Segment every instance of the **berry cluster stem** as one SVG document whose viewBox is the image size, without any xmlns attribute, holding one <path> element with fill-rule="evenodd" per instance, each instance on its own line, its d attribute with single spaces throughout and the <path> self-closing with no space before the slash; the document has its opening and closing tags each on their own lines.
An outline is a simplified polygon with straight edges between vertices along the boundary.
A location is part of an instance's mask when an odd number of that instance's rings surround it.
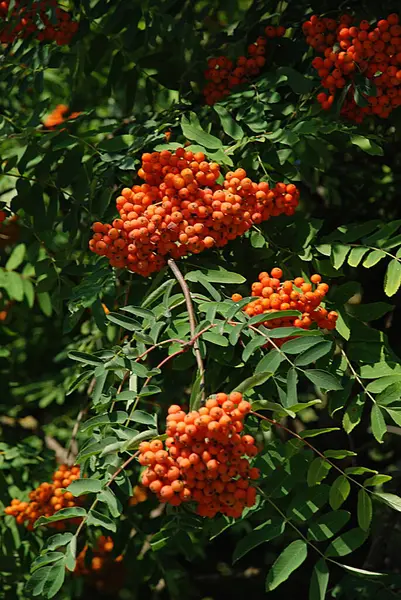
<svg viewBox="0 0 401 600">
<path fill-rule="evenodd" d="M 196 322 L 194 309 L 189 289 L 184 277 L 173 258 L 168 259 L 168 265 L 172 271 L 183 292 L 187 308 L 190 328 L 191 338 L 194 339 L 193 346 L 196 359 L 201 379 L 200 388 L 203 402 L 205 398 L 205 391 L 204 366 L 201 354 L 198 340 L 196 337 Z"/>
</svg>

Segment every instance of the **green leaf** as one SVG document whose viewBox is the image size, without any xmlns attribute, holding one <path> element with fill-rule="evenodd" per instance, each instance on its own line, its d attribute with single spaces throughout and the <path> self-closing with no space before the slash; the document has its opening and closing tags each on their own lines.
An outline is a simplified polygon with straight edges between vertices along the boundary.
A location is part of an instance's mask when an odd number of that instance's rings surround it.
<svg viewBox="0 0 401 600">
<path fill-rule="evenodd" d="M 340 566 L 347 571 L 354 575 L 356 575 L 360 576 L 364 578 L 369 577 L 375 578 L 382 577 L 386 577 L 387 573 L 374 572 L 361 569 L 347 565 L 346 565 L 336 562 L 336 564 Z"/>
<path fill-rule="evenodd" d="M 307 535 L 308 539 L 316 541 L 324 541 L 329 539 L 334 536 L 337 532 L 345 526 L 350 519 L 351 513 L 344 510 L 339 510 L 331 512 L 320 517 L 313 523 L 309 527 Z"/>
<path fill-rule="evenodd" d="M 132 361 L 130 369 L 132 373 L 136 375 L 141 378 L 147 378 L 149 374 L 149 371 L 147 367 L 143 364 L 136 362 Z"/>
<path fill-rule="evenodd" d="M 330 488 L 329 499 L 330 506 L 331 506 L 333 510 L 337 510 L 346 500 L 350 492 L 351 488 L 350 484 L 348 480 L 345 476 L 341 475 L 334 481 Z"/>
<path fill-rule="evenodd" d="M 385 360 L 372 364 L 360 365 L 360 375 L 362 379 L 374 379 L 386 376 L 401 375 L 401 365 L 397 363 Z"/>
<path fill-rule="evenodd" d="M 371 499 L 369 495 L 365 490 L 361 488 L 358 493 L 357 515 L 358 519 L 358 524 L 361 529 L 365 531 L 369 529 L 371 523 L 372 517 L 372 503 Z"/>
<path fill-rule="evenodd" d="M 327 341 L 323 341 L 317 344 L 301 353 L 299 356 L 297 356 L 294 362 L 296 366 L 304 366 L 309 364 L 315 361 L 324 356 L 330 352 L 333 346 L 332 342 Z"/>
<path fill-rule="evenodd" d="M 118 518 L 122 512 L 123 507 L 122 507 L 121 503 L 115 495 L 111 490 L 110 487 L 106 487 L 97 495 L 97 500 L 106 504 L 109 509 L 110 513 L 114 518 Z"/>
<path fill-rule="evenodd" d="M 348 435 L 356 426 L 360 422 L 365 402 L 365 398 L 362 394 L 358 394 L 355 398 L 353 398 L 350 404 L 349 404 L 343 417 L 342 423 L 345 431 Z"/>
<path fill-rule="evenodd" d="M 116 411 L 114 412 L 105 414 L 92 417 L 86 421 L 81 425 L 81 431 L 84 431 L 105 425 L 111 424 L 124 423 L 128 418 L 128 413 L 124 411 Z"/>
<path fill-rule="evenodd" d="M 309 467 L 307 475 L 307 482 L 310 487 L 320 484 L 327 475 L 331 468 L 331 464 L 327 461 L 320 457 L 316 457 L 312 462 Z"/>
<path fill-rule="evenodd" d="M 67 544 L 72 540 L 73 534 L 69 532 L 64 532 L 66 533 L 60 533 L 50 537 L 47 541 L 46 548 L 47 551 L 51 551 L 63 546 Z"/>
<path fill-rule="evenodd" d="M 354 305 L 348 304 L 346 308 L 347 312 L 354 317 L 362 321 L 370 321 L 378 319 L 389 312 L 395 308 L 391 305 L 384 302 L 377 302 L 369 304 L 364 305 L 362 304 L 358 305 Z"/>
<path fill-rule="evenodd" d="M 345 450 L 326 450 L 325 452 L 324 450 L 324 454 L 327 458 L 342 459 L 351 456 L 355 456 L 358 454 L 356 453 L 351 451 Z"/>
<path fill-rule="evenodd" d="M 37 293 L 37 297 L 39 305 L 42 311 L 45 316 L 50 317 L 52 314 L 52 305 L 51 301 L 50 296 L 47 292 Z"/>
<path fill-rule="evenodd" d="M 43 555 L 36 558 L 33 562 L 31 566 L 31 572 L 33 572 L 39 568 L 47 565 L 64 559 L 64 554 L 61 552 L 53 552 L 49 551 Z"/>
<path fill-rule="evenodd" d="M 71 359 L 79 362 L 83 362 L 84 364 L 88 364 L 96 366 L 103 365 L 103 361 L 99 358 L 87 353 L 75 351 L 72 351 L 68 353 L 68 357 Z"/>
<path fill-rule="evenodd" d="M 401 498 L 394 494 L 381 492 L 374 492 L 373 498 L 378 500 L 383 503 L 395 510 L 401 513 Z"/>
<path fill-rule="evenodd" d="M 267 243 L 267 242 L 263 234 L 257 231 L 251 231 L 250 241 L 253 248 L 262 248 L 266 247 Z"/>
<path fill-rule="evenodd" d="M 237 391 L 243 394 L 247 392 L 255 387 L 264 383 L 273 375 L 270 373 L 258 373 L 244 380 L 242 383 L 235 387 L 233 391 Z"/>
<path fill-rule="evenodd" d="M 229 343 L 228 339 L 224 336 L 220 334 L 211 331 L 207 331 L 209 332 L 205 332 L 202 336 L 202 339 L 207 341 L 215 345 L 217 345 L 222 347 L 226 347 L 230 344 Z"/>
<path fill-rule="evenodd" d="M 359 135 L 352 135 L 350 139 L 351 143 L 357 146 L 362 150 L 367 153 L 371 155 L 382 156 L 383 154 L 383 149 L 371 140 L 363 136 Z"/>
<path fill-rule="evenodd" d="M 266 591 L 268 592 L 273 590 L 289 578 L 288 577 L 307 559 L 307 544 L 302 540 L 296 540 L 289 545 L 279 556 L 274 563 L 269 572 L 266 581 Z"/>
<path fill-rule="evenodd" d="M 71 572 L 75 572 L 77 553 L 77 539 L 75 535 L 67 546 L 65 550 L 65 565 L 67 569 Z"/>
<path fill-rule="evenodd" d="M 181 119 L 181 126 L 183 134 L 188 140 L 197 142 L 197 143 L 206 148 L 213 149 L 218 149 L 222 148 L 222 142 L 217 138 L 207 133 L 203 130 L 195 113 L 191 112 L 189 120 L 184 114 Z"/>
<path fill-rule="evenodd" d="M 242 353 L 242 361 L 247 362 L 248 360 L 254 352 L 262 346 L 266 344 L 266 339 L 259 336 L 258 337 L 254 337 L 245 347 Z"/>
<path fill-rule="evenodd" d="M 111 312 L 105 316 L 109 321 L 129 331 L 133 331 L 142 330 L 143 328 L 142 324 L 135 320 L 125 315 L 113 312 Z"/>
<path fill-rule="evenodd" d="M 374 266 L 387 255 L 381 250 L 372 250 L 365 259 L 362 265 L 366 268 L 370 268 Z"/>
<path fill-rule="evenodd" d="M 387 387 L 381 392 L 376 396 L 376 401 L 379 405 L 386 406 L 395 402 L 399 401 L 401 397 L 401 381 L 393 383 Z"/>
<path fill-rule="evenodd" d="M 369 249 L 365 247 L 361 246 L 357 246 L 359 247 L 354 247 L 352 248 L 347 260 L 348 264 L 352 267 L 357 267 L 360 263 L 365 254 L 367 253 Z"/>
<path fill-rule="evenodd" d="M 49 523 L 72 518 L 83 517 L 86 515 L 86 510 L 81 507 L 71 507 L 69 508 L 63 508 L 58 511 L 53 515 L 48 517 L 42 516 L 37 519 L 34 525 L 35 528 L 43 524 L 45 525 Z"/>
<path fill-rule="evenodd" d="M 295 519 L 299 521 L 304 522 L 308 520 L 328 501 L 330 487 L 324 483 L 320 485 L 312 488 L 306 487 L 302 488 L 293 498 L 287 509 L 287 514 L 290 519 Z"/>
<path fill-rule="evenodd" d="M 275 349 L 273 349 L 266 354 L 258 363 L 255 369 L 255 374 L 258 373 L 265 372 L 275 373 L 281 363 L 284 359 L 281 353 Z"/>
<path fill-rule="evenodd" d="M 167 292 L 169 294 L 174 286 L 177 282 L 173 279 L 168 279 L 170 280 L 165 281 L 161 284 L 153 291 L 146 297 L 141 306 L 144 308 L 152 304 Z"/>
<path fill-rule="evenodd" d="M 335 244 L 332 246 L 331 257 L 333 266 L 336 270 L 340 269 L 344 262 L 350 250 L 350 246 L 341 244 Z"/>
<path fill-rule="evenodd" d="M 191 271 L 186 274 L 185 278 L 187 281 L 198 282 L 199 280 L 199 276 L 204 277 L 211 283 L 230 284 L 243 284 L 246 280 L 243 276 L 233 272 L 227 270 L 220 266 L 217 268 L 207 269 L 200 271 Z"/>
<path fill-rule="evenodd" d="M 8 271 L 13 271 L 17 269 L 21 265 L 23 261 L 25 256 L 26 248 L 24 244 L 17 244 L 14 248 L 11 254 L 6 263 L 5 268 Z"/>
<path fill-rule="evenodd" d="M 74 481 L 68 486 L 67 490 L 73 494 L 73 496 L 77 497 L 89 493 L 98 493 L 102 489 L 103 485 L 99 480 L 86 478 L 81 478 L 83 479 L 78 479 Z"/>
<path fill-rule="evenodd" d="M 323 340 L 321 336 L 315 337 L 303 337 L 292 339 L 287 341 L 281 346 L 281 350 L 287 354 L 298 354 L 305 351 L 318 344 Z"/>
<path fill-rule="evenodd" d="M 390 475 L 378 474 L 369 478 L 364 481 L 364 486 L 377 486 L 387 482 L 391 480 L 392 478 Z"/>
<path fill-rule="evenodd" d="M 285 527 L 285 521 L 279 517 L 274 517 L 256 528 L 237 543 L 233 555 L 233 563 L 234 563 L 256 547 L 261 544 L 269 541 L 283 534 Z"/>
<path fill-rule="evenodd" d="M 372 473 L 377 474 L 377 471 L 364 467 L 358 466 L 356 467 L 348 467 L 344 469 L 345 474 L 350 475 L 362 475 L 368 473 Z"/>
<path fill-rule="evenodd" d="M 316 564 L 313 571 L 310 583 L 309 594 L 309 600 L 325 600 L 328 585 L 329 577 L 329 569 L 327 563 L 322 557 Z"/>
<path fill-rule="evenodd" d="M 42 598 L 53 598 L 61 588 L 64 582 L 65 574 L 65 568 L 64 561 L 60 561 L 52 565 L 43 567 L 34 572 L 30 578 L 27 585 L 27 591 L 31 591 L 34 596 L 39 596 Z"/>
<path fill-rule="evenodd" d="M 287 85 L 297 94 L 305 94 L 311 91 L 315 87 L 315 83 L 314 79 L 307 77 L 303 74 L 291 67 L 285 67 L 280 67 L 277 71 L 277 75 L 282 75 L 286 76 L 287 80 Z"/>
<path fill-rule="evenodd" d="M 190 411 L 198 410 L 201 405 L 202 399 L 202 393 L 201 386 L 203 377 L 200 372 L 196 377 L 194 382 L 192 386 L 191 395 L 189 403 L 189 407 Z"/>
<path fill-rule="evenodd" d="M 328 547 L 325 553 L 326 557 L 335 557 L 344 556 L 352 552 L 363 544 L 367 538 L 368 534 L 360 528 L 355 528 L 346 532 L 334 540 Z"/>
<path fill-rule="evenodd" d="M 378 378 L 377 380 L 373 381 L 367 385 L 366 390 L 374 394 L 382 392 L 388 388 L 391 384 L 395 383 L 399 383 L 401 388 L 401 374 L 396 375 L 390 375 Z"/>
<path fill-rule="evenodd" d="M 393 410 L 386 408 L 385 410 L 396 424 L 401 427 L 401 412 L 399 411 Z"/>
<path fill-rule="evenodd" d="M 213 107 L 215 111 L 218 115 L 220 119 L 221 124 L 225 133 L 231 138 L 236 140 L 240 140 L 244 138 L 244 133 L 241 127 L 233 118 L 226 108 L 219 104 L 215 104 Z"/>
<path fill-rule="evenodd" d="M 321 404 L 323 402 L 320 400 L 316 399 L 308 402 L 302 402 L 292 405 L 291 405 L 287 408 L 295 413 L 297 413 L 317 404 Z"/>
<path fill-rule="evenodd" d="M 333 431 L 337 431 L 341 428 L 336 427 L 333 427 L 329 428 L 319 428 L 307 430 L 304 430 L 300 432 L 300 437 L 304 438 L 315 437 L 322 434 L 329 433 Z"/>
<path fill-rule="evenodd" d="M 287 373 L 287 391 L 285 399 L 285 404 L 283 398 L 283 403 L 286 408 L 297 403 L 298 396 L 297 395 L 297 390 L 298 376 L 297 372 L 295 368 L 290 368 Z"/>
<path fill-rule="evenodd" d="M 157 419 L 157 418 L 156 414 L 152 414 L 142 410 L 136 410 L 129 416 L 130 420 L 139 423 L 156 427 Z"/>
<path fill-rule="evenodd" d="M 110 531 L 116 532 L 117 528 L 115 520 L 113 520 L 109 517 L 93 509 L 88 512 L 87 523 L 88 527 L 91 525 L 95 527 L 101 527 Z"/>
<path fill-rule="evenodd" d="M 304 373 L 308 379 L 318 387 L 322 389 L 327 391 L 334 390 L 339 390 L 343 388 L 335 376 L 328 372 L 323 370 L 316 370 L 305 370 Z"/>
<path fill-rule="evenodd" d="M 385 276 L 384 285 L 384 289 L 386 296 L 390 297 L 396 294 L 401 285 L 401 262 L 397 259 L 392 259 L 388 265 L 387 270 Z"/>
<path fill-rule="evenodd" d="M 379 443 L 383 443 L 383 437 L 387 430 L 386 425 L 384 418 L 383 413 L 378 405 L 374 404 L 372 408 L 371 415 L 371 422 L 372 432 L 375 438 Z"/>
</svg>

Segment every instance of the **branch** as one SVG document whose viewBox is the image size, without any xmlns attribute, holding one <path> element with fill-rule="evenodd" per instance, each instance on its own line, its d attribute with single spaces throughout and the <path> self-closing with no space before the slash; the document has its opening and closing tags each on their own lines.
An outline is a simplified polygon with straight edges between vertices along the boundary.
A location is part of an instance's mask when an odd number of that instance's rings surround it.
<svg viewBox="0 0 401 600">
<path fill-rule="evenodd" d="M 168 261 L 168 265 L 172 271 L 183 292 L 187 308 L 190 328 L 191 338 L 195 339 L 193 345 L 196 359 L 201 378 L 200 387 L 202 395 L 202 400 L 206 399 L 204 390 L 205 386 L 204 372 L 204 367 L 198 341 L 196 337 L 196 323 L 194 310 L 189 289 L 187 284 L 183 276 L 174 259 L 170 258 Z"/>
</svg>

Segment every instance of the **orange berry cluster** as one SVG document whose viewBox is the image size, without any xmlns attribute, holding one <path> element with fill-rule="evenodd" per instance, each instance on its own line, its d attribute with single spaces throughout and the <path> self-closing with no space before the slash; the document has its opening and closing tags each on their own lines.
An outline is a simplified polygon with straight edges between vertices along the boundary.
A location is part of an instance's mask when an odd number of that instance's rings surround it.
<svg viewBox="0 0 401 600">
<path fill-rule="evenodd" d="M 80 477 L 80 467 L 76 466 L 70 467 L 66 465 L 60 465 L 52 477 L 53 483 L 44 482 L 39 485 L 39 487 L 29 493 L 29 502 L 21 501 L 17 499 L 13 499 L 10 506 L 5 509 L 6 514 L 14 516 L 18 524 L 22 524 L 28 520 L 27 529 L 32 531 L 35 521 L 41 516 L 51 516 L 61 509 L 76 506 L 82 502 L 82 498 L 76 498 L 69 492 L 62 491 L 62 488 L 66 488 L 73 481 Z M 49 523 L 49 526 L 61 530 L 66 529 L 65 521 Z M 69 523 L 75 523 L 80 522 L 80 519 L 68 519 Z"/>
<path fill-rule="evenodd" d="M 233 88 L 241 84 L 258 75 L 261 69 L 265 65 L 266 59 L 265 57 L 268 38 L 281 38 L 287 30 L 281 26 L 276 27 L 268 25 L 265 29 L 265 36 L 259 36 L 256 41 L 248 46 L 248 55 L 240 56 L 236 61 L 236 63 L 224 56 L 213 57 L 208 60 L 208 69 L 203 73 L 207 83 L 203 90 L 205 100 L 208 105 L 212 105 L 221 100 L 230 94 Z"/>
<path fill-rule="evenodd" d="M 66 120 L 71 119 L 78 117 L 82 113 L 78 112 L 73 112 L 66 117 L 69 111 L 69 107 L 63 104 L 59 104 L 43 121 L 44 126 L 48 128 L 52 128 L 62 123 Z"/>
<path fill-rule="evenodd" d="M 141 167 L 137 174 L 147 183 L 123 189 L 116 202 L 120 218 L 115 219 L 112 224 L 93 223 L 94 234 L 89 243 L 90 249 L 97 254 L 106 256 L 113 267 L 126 268 L 145 277 L 161 269 L 165 265 L 167 257 L 180 258 L 190 253 L 199 253 L 214 246 L 221 247 L 243 234 L 254 225 L 280 214 L 292 215 L 298 203 L 299 192 L 294 184 L 278 183 L 272 190 L 266 182 L 254 183 L 247 177 L 244 169 L 240 168 L 226 174 L 222 185 L 216 183 L 221 176 L 220 166 L 213 162 L 207 162 L 202 152 L 194 153 L 179 147 L 174 153 L 167 150 L 143 154 Z"/>
<path fill-rule="evenodd" d="M 140 464 L 147 467 L 142 474 L 142 483 L 157 495 L 158 499 L 162 502 L 177 506 L 184 502 L 194 501 L 197 505 L 197 513 L 202 516 L 212 518 L 219 512 L 225 515 L 237 518 L 241 516 L 244 508 L 253 506 L 256 500 L 256 490 L 249 481 L 259 479 L 259 469 L 250 466 L 248 457 L 253 457 L 259 452 L 251 435 L 243 435 L 243 420 L 251 409 L 250 403 L 244 400 L 239 392 L 229 394 L 219 393 L 209 398 L 199 410 L 186 413 L 177 404 L 168 408 L 165 448 L 160 440 L 141 443 L 139 460 Z"/>
<path fill-rule="evenodd" d="M 310 279 L 311 283 L 306 283 L 303 277 L 298 277 L 293 280 L 280 281 L 283 275 L 281 268 L 273 268 L 270 274 L 266 272 L 261 272 L 258 277 L 259 281 L 252 284 L 252 293 L 257 299 L 247 304 L 243 310 L 250 318 L 256 315 L 269 314 L 280 311 L 295 310 L 302 312 L 301 317 L 291 316 L 268 320 L 262 323 L 269 329 L 274 328 L 292 326 L 308 330 L 314 322 L 318 328 L 335 329 L 338 316 L 336 312 L 329 312 L 319 305 L 329 290 L 329 286 L 321 281 L 321 276 L 317 274 L 312 275 Z M 231 299 L 235 302 L 242 300 L 242 295 L 234 294 Z"/>
<path fill-rule="evenodd" d="M 132 495 L 129 501 L 129 505 L 131 506 L 135 506 L 138 504 L 146 501 L 148 497 L 147 489 L 140 485 L 135 485 L 132 491 Z"/>
<path fill-rule="evenodd" d="M 104 593 L 115 593 L 123 586 L 125 575 L 125 568 L 123 564 L 123 556 L 112 557 L 111 554 L 114 548 L 114 543 L 111 537 L 107 536 L 101 536 L 97 539 L 95 547 L 92 550 L 90 562 L 87 558 L 88 547 L 86 544 L 78 555 L 74 572 L 74 575 L 84 577 L 87 579 L 91 586 Z"/>
<path fill-rule="evenodd" d="M 338 90 L 350 85 L 340 113 L 347 118 L 360 124 L 367 115 L 377 115 L 386 119 L 393 110 L 401 105 L 401 27 L 398 14 L 392 13 L 385 19 L 379 20 L 375 26 L 364 19 L 357 25 L 352 25 L 354 19 L 349 15 L 341 16 L 338 23 L 332 18 L 319 18 L 315 15 L 302 25 L 308 44 L 325 57 L 315 57 L 312 64 L 317 71 L 323 87 L 329 91 L 318 94 L 317 99 L 324 110 L 329 110 L 333 103 Z M 376 86 L 376 94 L 363 94 L 362 102 L 365 106 L 359 106 L 354 98 L 355 88 L 355 76 L 361 74 Z"/>
<path fill-rule="evenodd" d="M 72 20 L 70 14 L 58 7 L 56 0 L 43 0 L 32 3 L 29 7 L 23 3 L 17 0 L 11 14 L 9 22 L 7 22 L 10 0 L 2 0 L 0 3 L 0 19 L 3 23 L 0 27 L 0 43 L 11 43 L 16 39 L 34 36 L 40 41 L 54 41 L 59 45 L 65 45 L 70 43 L 72 38 L 78 29 L 78 23 Z M 55 23 L 47 14 L 50 9 L 54 9 Z"/>
</svg>

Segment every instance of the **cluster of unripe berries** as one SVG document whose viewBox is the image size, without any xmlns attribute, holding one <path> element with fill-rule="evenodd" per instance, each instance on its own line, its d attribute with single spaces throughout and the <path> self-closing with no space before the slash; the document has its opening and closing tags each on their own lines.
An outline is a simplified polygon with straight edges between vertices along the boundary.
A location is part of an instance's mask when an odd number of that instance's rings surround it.
<svg viewBox="0 0 401 600">
<path fill-rule="evenodd" d="M 317 98 L 323 109 L 328 110 L 332 105 L 339 90 L 349 86 L 341 111 L 342 115 L 359 123 L 368 115 L 377 115 L 386 119 L 394 109 L 401 105 L 401 27 L 398 14 L 392 13 L 385 19 L 379 20 L 375 26 L 364 19 L 357 25 L 353 25 L 353 18 L 349 15 L 342 15 L 338 21 L 328 18 L 319 18 L 315 15 L 302 25 L 308 44 L 323 56 L 314 58 L 312 64 L 317 71 L 323 87 L 328 91 L 317 94 Z M 355 76 L 361 74 L 373 83 L 377 92 L 362 94 L 362 100 L 357 103 L 354 97 L 356 84 L 354 80 Z"/>
<path fill-rule="evenodd" d="M 82 113 L 78 112 L 71 112 L 69 115 L 69 107 L 63 104 L 59 104 L 44 120 L 43 123 L 46 128 L 52 128 L 62 123 L 67 120 L 76 118 Z"/>
<path fill-rule="evenodd" d="M 94 223 L 93 228 L 94 234 L 89 243 L 90 249 L 97 254 L 106 256 L 113 267 L 126 268 L 145 277 L 161 269 L 169 256 L 177 260 L 189 253 L 199 253 L 214 246 L 221 247 L 243 234 L 254 225 L 280 214 L 292 215 L 298 203 L 299 193 L 295 185 L 278 183 L 272 190 L 267 182 L 256 183 L 247 177 L 244 169 L 240 168 L 226 174 L 222 185 L 216 182 L 221 176 L 219 164 L 206 161 L 203 152 L 194 153 L 179 147 L 174 153 L 167 150 L 144 154 L 138 174 L 146 183 L 123 189 L 116 202 L 120 218 L 115 219 L 112 224 Z"/>
<path fill-rule="evenodd" d="M 239 85 L 258 75 L 261 69 L 265 64 L 266 46 L 269 39 L 282 37 L 287 30 L 283 27 L 266 26 L 265 30 L 265 34 L 258 37 L 256 41 L 248 46 L 248 54 L 239 57 L 235 62 L 224 56 L 213 57 L 208 60 L 208 69 L 203 73 L 207 83 L 203 90 L 204 97 L 207 104 L 212 105 L 229 95 L 234 88 Z"/>
<path fill-rule="evenodd" d="M 74 498 L 71 492 L 63 491 L 63 488 L 67 488 L 72 482 L 80 477 L 80 466 L 74 466 L 60 465 L 52 477 L 52 483 L 45 482 L 40 484 L 37 488 L 29 493 L 29 502 L 13 499 L 10 506 L 5 509 L 6 514 L 14 516 L 18 525 L 27 522 L 27 529 L 32 531 L 35 521 L 41 516 L 50 517 L 63 508 L 67 508 L 76 506 L 82 503 L 82 498 Z M 66 520 L 50 523 L 48 525 L 62 531 L 66 526 Z M 80 519 L 74 518 L 67 521 L 68 523 L 73 524 L 80 522 Z"/>
<path fill-rule="evenodd" d="M 281 282 L 283 271 L 279 268 L 273 268 L 270 274 L 266 272 L 261 272 L 258 277 L 258 281 L 253 283 L 251 295 L 257 297 L 242 309 L 250 317 L 282 311 L 296 310 L 301 312 L 301 316 L 283 316 L 263 322 L 268 329 L 292 326 L 308 330 L 314 322 L 318 327 L 331 330 L 335 328 L 338 315 L 335 311 L 329 312 L 320 305 L 329 290 L 328 284 L 322 282 L 319 274 L 312 275 L 309 284 L 301 277 Z M 239 294 L 234 294 L 231 299 L 235 302 L 239 302 L 243 297 Z"/>
<path fill-rule="evenodd" d="M 57 0 L 41 0 L 27 4 L 17 0 L 8 19 L 10 0 L 2 0 L 0 3 L 0 43 L 12 43 L 15 39 L 33 37 L 40 41 L 54 41 L 59 45 L 65 45 L 70 43 L 72 38 L 78 29 L 78 22 L 71 20 L 70 14 L 57 6 Z"/>
<path fill-rule="evenodd" d="M 166 429 L 167 438 L 164 444 L 159 440 L 141 443 L 139 460 L 140 464 L 146 467 L 142 474 L 142 484 L 156 494 L 160 501 L 175 506 L 188 502 L 196 502 L 196 512 L 203 517 L 213 518 L 219 512 L 227 516 L 237 518 L 241 516 L 244 508 L 253 506 L 256 499 L 256 489 L 252 485 L 252 481 L 259 478 L 259 469 L 250 466 L 249 457 L 254 457 L 258 452 L 254 438 L 243 433 L 243 422 L 245 417 L 251 410 L 251 404 L 244 400 L 239 392 L 229 394 L 221 393 L 211 396 L 199 410 L 186 413 L 177 405 L 169 406 Z"/>
<path fill-rule="evenodd" d="M 96 541 L 95 545 L 91 550 L 91 557 L 88 556 L 88 548 L 87 544 L 78 555 L 74 572 L 74 576 L 84 577 L 87 582 L 101 592 L 110 594 L 116 592 L 123 586 L 126 573 L 122 554 L 116 557 L 112 556 L 114 545 L 112 538 L 108 536 L 100 536 Z"/>
</svg>

